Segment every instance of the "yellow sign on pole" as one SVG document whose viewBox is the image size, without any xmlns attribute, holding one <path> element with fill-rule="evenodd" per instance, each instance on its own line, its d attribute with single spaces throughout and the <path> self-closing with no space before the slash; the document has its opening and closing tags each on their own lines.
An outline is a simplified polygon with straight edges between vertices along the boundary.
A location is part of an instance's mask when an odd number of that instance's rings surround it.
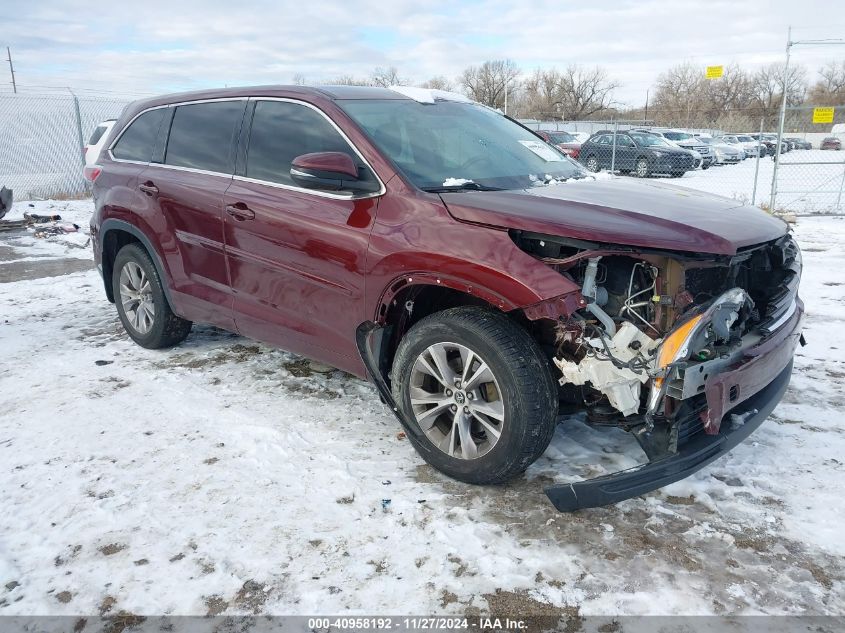
<svg viewBox="0 0 845 633">
<path fill-rule="evenodd" d="M 717 79 L 722 77 L 724 73 L 724 68 L 721 64 L 716 66 L 706 66 L 706 79 Z"/>
<path fill-rule="evenodd" d="M 819 107 L 813 109 L 813 124 L 833 123 L 834 119 L 834 107 Z"/>
</svg>

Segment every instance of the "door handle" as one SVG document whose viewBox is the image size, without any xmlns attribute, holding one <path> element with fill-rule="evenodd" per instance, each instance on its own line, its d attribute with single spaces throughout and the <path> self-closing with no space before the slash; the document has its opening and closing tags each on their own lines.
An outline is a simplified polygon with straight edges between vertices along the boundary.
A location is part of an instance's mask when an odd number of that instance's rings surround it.
<svg viewBox="0 0 845 633">
<path fill-rule="evenodd" d="M 159 189 L 150 181 L 148 181 L 139 185 L 138 188 L 148 196 L 152 196 L 159 193 Z"/>
<path fill-rule="evenodd" d="M 244 204 L 242 203 L 236 203 L 235 205 L 226 205 L 226 213 L 238 221 L 251 220 L 255 218 L 255 213 Z"/>
</svg>

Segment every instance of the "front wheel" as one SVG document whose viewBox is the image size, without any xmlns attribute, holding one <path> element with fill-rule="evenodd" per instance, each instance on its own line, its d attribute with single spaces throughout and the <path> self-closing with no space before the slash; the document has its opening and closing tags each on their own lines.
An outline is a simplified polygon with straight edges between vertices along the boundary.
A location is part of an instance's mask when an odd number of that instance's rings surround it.
<svg viewBox="0 0 845 633">
<path fill-rule="evenodd" d="M 557 412 L 557 389 L 549 363 L 536 343 L 525 330 L 502 314 L 484 308 L 461 307 L 445 310 L 423 318 L 409 330 L 400 343 L 394 359 L 391 376 L 394 399 L 417 434 L 409 433 L 409 438 L 425 461 L 452 478 L 474 484 L 502 483 L 521 473 L 545 451 L 554 432 Z"/>
<path fill-rule="evenodd" d="M 161 279 L 149 255 L 143 247 L 138 244 L 129 244 L 120 249 L 113 264 L 112 282 L 113 294 L 120 319 L 127 333 L 138 345 L 150 349 L 156 349 L 173 346 L 185 339 L 190 331 L 192 323 L 175 315 L 172 311 L 165 295 Z"/>
<path fill-rule="evenodd" d="M 599 171 L 599 165 L 596 156 L 592 155 L 587 158 L 585 164 L 587 170 L 594 173 Z"/>
<path fill-rule="evenodd" d="M 637 160 L 635 172 L 636 176 L 640 178 L 644 178 L 648 176 L 650 172 L 650 167 L 647 159 L 641 158 Z"/>
</svg>

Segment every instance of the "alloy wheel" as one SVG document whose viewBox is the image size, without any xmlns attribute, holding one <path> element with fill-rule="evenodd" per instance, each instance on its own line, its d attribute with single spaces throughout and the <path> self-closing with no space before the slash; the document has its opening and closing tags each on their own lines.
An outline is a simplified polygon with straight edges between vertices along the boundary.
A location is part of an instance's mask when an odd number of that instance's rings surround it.
<svg viewBox="0 0 845 633">
<path fill-rule="evenodd" d="M 597 160 L 595 156 L 590 156 L 586 162 L 586 166 L 589 171 L 593 172 L 597 172 L 599 168 Z"/>
<path fill-rule="evenodd" d="M 419 426 L 431 442 L 441 451 L 454 458 L 468 460 L 479 458 L 489 452 L 500 439 L 505 422 L 505 404 L 499 383 L 488 364 L 474 351 L 461 344 L 445 342 L 431 345 L 418 356 L 411 370 L 409 395 L 413 413 Z"/>
<path fill-rule="evenodd" d="M 643 178 L 648 175 L 648 163 L 645 159 L 641 159 L 637 162 L 636 169 L 636 173 L 638 177 Z"/>
<path fill-rule="evenodd" d="M 129 261 L 124 266 L 120 273 L 119 286 L 120 300 L 129 325 L 140 335 L 146 335 L 152 327 L 155 320 L 155 307 L 151 283 L 141 266 L 135 262 Z"/>
</svg>

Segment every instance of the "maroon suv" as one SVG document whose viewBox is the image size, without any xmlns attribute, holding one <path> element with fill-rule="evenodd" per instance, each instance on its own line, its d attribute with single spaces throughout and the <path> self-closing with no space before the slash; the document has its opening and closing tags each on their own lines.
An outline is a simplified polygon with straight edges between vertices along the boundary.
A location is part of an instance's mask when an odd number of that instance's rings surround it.
<svg viewBox="0 0 845 633">
<path fill-rule="evenodd" d="M 558 509 L 569 510 L 615 502 L 683 478 L 735 446 L 767 418 L 788 386 L 794 350 L 800 340 L 803 306 L 797 294 L 802 258 L 783 221 L 737 202 L 656 183 L 596 178 L 526 128 L 491 109 L 449 93 L 412 89 L 270 87 L 177 94 L 135 102 L 120 116 L 94 173 L 93 245 L 108 299 L 114 302 L 128 335 L 144 348 L 161 348 L 182 342 L 195 322 L 209 323 L 321 361 L 373 381 L 423 459 L 453 478 L 476 484 L 502 483 L 524 470 L 546 450 L 561 414 L 631 432 L 649 459 L 644 466 L 591 480 L 551 485 L 545 491 Z"/>
</svg>

